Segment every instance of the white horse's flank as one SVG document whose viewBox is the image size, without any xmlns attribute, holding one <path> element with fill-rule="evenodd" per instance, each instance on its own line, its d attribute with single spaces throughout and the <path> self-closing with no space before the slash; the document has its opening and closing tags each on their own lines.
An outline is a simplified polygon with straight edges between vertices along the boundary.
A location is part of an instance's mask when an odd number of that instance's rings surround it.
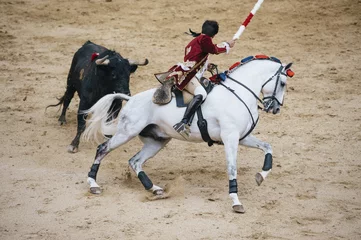
<svg viewBox="0 0 361 240">
<path fill-rule="evenodd" d="M 243 213 L 244 209 L 242 204 L 239 200 L 237 192 L 237 160 L 238 144 L 263 150 L 265 154 L 265 163 L 262 171 L 256 174 L 256 180 L 259 186 L 272 169 L 272 149 L 269 143 L 261 141 L 249 133 L 254 127 L 259 115 L 258 110 L 257 96 L 262 92 L 264 99 L 269 98 L 272 103 L 268 105 L 267 113 L 270 109 L 274 114 L 279 112 L 280 105 L 282 105 L 287 77 L 286 71 L 291 65 L 284 66 L 278 62 L 267 59 L 251 61 L 231 71 L 228 78 L 223 82 L 224 86 L 216 86 L 201 106 L 204 117 L 207 121 L 209 135 L 212 140 L 223 144 L 225 149 L 229 182 L 229 191 L 233 204 L 234 211 Z M 181 120 L 185 109 L 176 107 L 175 98 L 167 105 L 157 105 L 152 102 L 152 96 L 156 89 L 151 89 L 130 97 L 123 94 L 109 94 L 102 98 L 90 109 L 85 113 L 90 114 L 87 128 L 82 136 L 88 140 L 99 140 L 99 134 L 103 140 L 104 135 L 114 135 L 109 140 L 98 146 L 94 162 L 88 175 L 88 182 L 93 193 L 100 193 L 100 189 L 95 180 L 101 160 L 112 150 L 124 144 L 133 138 L 139 136 L 144 145 L 141 151 L 129 160 L 129 164 L 135 172 L 146 189 L 157 195 L 163 194 L 163 189 L 153 184 L 143 170 L 142 165 L 150 158 L 154 156 L 173 138 L 186 140 L 171 127 Z M 107 124 L 108 110 L 113 100 L 121 98 L 128 101 L 119 114 L 117 126 L 114 121 Z M 203 143 L 200 131 L 196 123 L 198 119 L 196 115 L 190 128 L 192 133 L 187 141 Z"/>
</svg>

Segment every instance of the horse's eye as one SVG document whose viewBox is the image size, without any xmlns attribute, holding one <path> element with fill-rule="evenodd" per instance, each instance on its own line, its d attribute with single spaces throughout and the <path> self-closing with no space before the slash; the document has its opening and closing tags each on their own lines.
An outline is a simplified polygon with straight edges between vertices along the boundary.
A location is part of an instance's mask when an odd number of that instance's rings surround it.
<svg viewBox="0 0 361 240">
<path fill-rule="evenodd" d="M 283 87 L 287 84 L 284 82 L 282 82 L 280 83 L 281 87 Z"/>
</svg>

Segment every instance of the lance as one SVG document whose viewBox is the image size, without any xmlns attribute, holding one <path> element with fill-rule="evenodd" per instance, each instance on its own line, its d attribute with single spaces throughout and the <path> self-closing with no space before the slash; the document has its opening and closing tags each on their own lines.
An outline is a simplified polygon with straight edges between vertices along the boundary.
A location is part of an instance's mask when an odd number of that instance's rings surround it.
<svg viewBox="0 0 361 240">
<path fill-rule="evenodd" d="M 235 35 L 234 34 L 233 40 L 235 40 L 239 39 L 239 38 L 251 20 L 260 7 L 264 0 L 258 0 L 256 4 L 255 4 L 253 8 L 246 19 L 239 28 Z"/>
</svg>

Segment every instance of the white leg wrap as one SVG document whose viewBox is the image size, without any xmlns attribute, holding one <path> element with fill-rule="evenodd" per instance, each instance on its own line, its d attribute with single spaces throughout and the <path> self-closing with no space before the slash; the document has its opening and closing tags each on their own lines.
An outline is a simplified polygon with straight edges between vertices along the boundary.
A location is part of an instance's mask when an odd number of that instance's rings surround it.
<svg viewBox="0 0 361 240">
<path fill-rule="evenodd" d="M 90 186 L 90 188 L 95 187 L 100 187 L 93 178 L 88 177 L 87 181 Z"/>
<path fill-rule="evenodd" d="M 238 197 L 237 193 L 231 193 L 229 194 L 233 202 L 233 205 L 232 206 L 238 205 L 242 205 L 238 198 Z"/>
<path fill-rule="evenodd" d="M 271 172 L 271 169 L 267 171 L 258 172 L 262 175 L 263 179 L 266 179 L 267 175 Z"/>
<path fill-rule="evenodd" d="M 152 192 L 159 190 L 163 190 L 162 191 L 164 190 L 162 188 L 158 186 L 153 184 L 153 187 L 148 190 Z"/>
</svg>

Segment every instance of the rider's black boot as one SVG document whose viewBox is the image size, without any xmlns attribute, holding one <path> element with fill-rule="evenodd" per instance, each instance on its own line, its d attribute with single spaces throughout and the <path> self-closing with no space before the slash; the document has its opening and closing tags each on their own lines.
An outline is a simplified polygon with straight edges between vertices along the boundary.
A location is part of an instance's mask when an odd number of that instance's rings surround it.
<svg viewBox="0 0 361 240">
<path fill-rule="evenodd" d="M 186 139 L 188 139 L 190 133 L 189 124 L 190 126 L 190 121 L 192 117 L 197 109 L 201 104 L 203 99 L 203 96 L 199 94 L 199 95 L 194 96 L 190 103 L 188 105 L 185 112 L 182 120 L 178 123 L 173 126 L 174 129 L 181 135 Z"/>
</svg>

